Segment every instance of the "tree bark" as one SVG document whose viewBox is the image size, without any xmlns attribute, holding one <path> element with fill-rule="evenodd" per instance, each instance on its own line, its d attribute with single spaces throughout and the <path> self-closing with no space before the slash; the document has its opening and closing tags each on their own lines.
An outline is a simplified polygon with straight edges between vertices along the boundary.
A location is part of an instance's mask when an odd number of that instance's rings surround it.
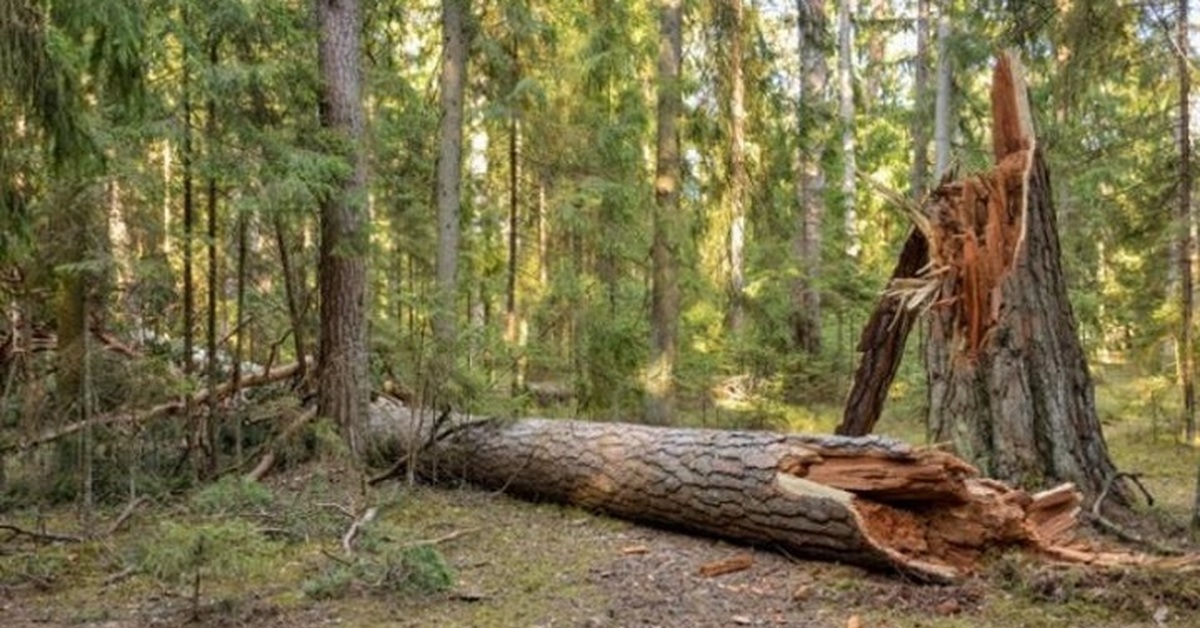
<svg viewBox="0 0 1200 628">
<path fill-rule="evenodd" d="M 680 305 L 677 260 L 680 214 L 680 194 L 681 166 L 678 123 L 682 112 L 682 89 L 680 84 L 682 57 L 682 0 L 664 0 L 660 7 L 660 35 L 658 62 L 657 126 L 655 200 L 652 247 L 651 350 L 647 376 L 647 394 L 645 418 L 648 423 L 663 424 L 673 415 L 673 386 Z"/>
<path fill-rule="evenodd" d="M 926 188 L 928 176 L 928 155 L 929 129 L 927 113 L 929 85 L 929 8 L 931 0 L 917 0 L 916 51 L 914 73 L 914 105 L 911 124 L 911 133 L 913 145 L 913 161 L 911 165 L 909 190 L 911 197 L 918 201 Z"/>
<path fill-rule="evenodd" d="M 941 284 L 940 303 L 932 308 L 927 356 L 931 434 L 939 441 L 953 441 L 959 453 L 989 475 L 1025 486 L 1055 481 L 1074 481 L 1088 496 L 1098 496 L 1115 472 L 1097 419 L 1093 388 L 1065 285 L 1048 169 L 1033 134 L 1023 80 L 1015 61 L 1004 54 L 997 63 L 992 86 L 994 153 L 998 164 L 994 172 L 940 187 L 929 210 L 937 222 L 930 276 Z M 1128 498 L 1127 490 L 1117 485 L 1115 495 L 1119 502 Z"/>
<path fill-rule="evenodd" d="M 825 149 L 825 135 L 821 127 L 826 109 L 827 80 L 826 51 L 826 19 L 824 3 L 819 0 L 798 0 L 798 53 L 800 64 L 799 92 L 797 102 L 797 125 L 799 137 L 796 177 L 797 222 L 792 246 L 799 273 L 792 286 L 792 341 L 796 348 L 810 355 L 819 355 L 821 348 L 821 298 L 820 287 L 822 227 L 825 211 L 825 177 L 821 157 Z"/>
<path fill-rule="evenodd" d="M 383 398 L 372 406 L 372 421 L 365 438 L 376 452 L 407 456 L 418 476 L 436 482 L 468 481 L 489 490 L 501 490 L 532 499 L 564 502 L 633 520 L 778 548 L 793 555 L 851 563 L 929 581 L 951 581 L 973 571 L 984 551 L 1007 546 L 1050 548 L 1064 542 L 1078 512 L 1079 495 L 1068 486 L 1032 496 L 992 481 L 976 479 L 974 469 L 953 456 L 933 449 L 916 449 L 889 439 L 808 436 L 534 419 L 508 421 L 444 415 L 439 421 Z"/>
<path fill-rule="evenodd" d="M 523 352 L 523 338 L 519 296 L 519 279 L 521 244 L 521 189 L 522 169 L 521 158 L 522 140 L 521 107 L 520 100 L 514 96 L 510 103 L 508 144 L 509 176 L 508 198 L 507 245 L 508 252 L 506 273 L 504 337 L 509 346 L 512 357 L 510 364 L 510 392 L 516 397 L 524 387 L 525 363 Z M 514 31 L 511 43 L 511 61 L 510 90 L 514 93 L 522 78 L 522 71 L 520 63 L 520 39 Z"/>
<path fill-rule="evenodd" d="M 277 213 L 273 218 L 273 228 L 274 236 L 279 253 L 289 322 L 291 327 L 294 348 L 301 371 L 298 380 L 305 383 L 308 378 L 306 362 L 308 349 L 304 309 L 302 305 L 304 288 L 301 276 L 294 263 L 283 217 Z"/>
<path fill-rule="evenodd" d="M 743 57 L 744 53 L 744 9 L 742 0 L 730 0 L 728 9 L 730 13 L 728 26 L 730 42 L 728 65 L 730 151 L 729 155 L 730 179 L 729 195 L 731 216 L 728 244 L 729 250 L 729 293 L 728 328 L 735 333 L 741 330 L 744 320 L 745 278 L 745 263 L 744 259 L 748 181 L 745 159 L 745 85 Z"/>
<path fill-rule="evenodd" d="M 842 141 L 843 175 L 841 188 L 844 212 L 843 219 L 846 238 L 846 254 L 853 258 L 858 256 L 861 246 L 858 232 L 856 199 L 857 183 L 854 86 L 853 68 L 854 40 L 854 15 L 856 11 L 856 0 L 839 0 L 838 52 L 839 104 L 842 127 Z"/>
<path fill-rule="evenodd" d="M 952 85 L 951 80 L 951 61 L 949 53 L 950 26 L 949 22 L 950 0 L 941 0 L 939 7 L 937 35 L 937 83 L 936 88 L 934 133 L 935 157 L 934 178 L 938 180 L 945 176 L 950 160 L 950 105 Z"/>
<path fill-rule="evenodd" d="M 366 165 L 363 152 L 363 112 L 360 97 L 360 17 L 358 0 L 316 0 L 319 32 L 319 61 L 322 83 L 320 105 L 322 126 L 336 133 L 344 144 L 344 156 L 351 170 L 334 192 L 322 200 L 319 280 L 321 301 L 320 373 L 318 387 L 318 414 L 336 421 L 352 452 L 358 453 L 359 447 L 355 426 L 365 412 L 368 399 L 366 332 L 366 258 L 368 246 L 368 226 L 366 218 Z"/>
<path fill-rule="evenodd" d="M 217 312 L 220 299 L 219 277 L 218 222 L 218 185 L 215 173 L 215 152 L 217 144 L 217 101 L 210 93 L 206 105 L 205 138 L 209 167 L 206 190 L 207 212 L 207 241 L 208 263 L 207 274 L 206 377 L 208 388 L 215 388 L 218 384 L 218 345 Z M 218 462 L 218 417 L 219 409 L 215 397 L 210 397 L 206 415 L 202 420 L 202 447 L 205 453 L 203 476 L 210 477 L 216 473 Z M 216 72 L 219 61 L 219 39 L 216 34 L 210 33 L 208 61 L 210 71 Z"/>
<path fill-rule="evenodd" d="M 435 336 L 439 345 L 438 354 L 442 363 L 437 370 L 444 376 L 454 364 L 456 333 L 456 303 L 460 231 L 461 182 L 464 104 L 463 100 L 467 69 L 467 52 L 466 21 L 469 0 L 442 0 L 443 49 L 440 82 L 440 153 L 437 170 L 438 238 L 436 262 L 437 310 L 434 316 Z"/>
<path fill-rule="evenodd" d="M 1178 253 L 1181 317 L 1178 356 L 1180 382 L 1183 391 L 1182 418 L 1186 441 L 1190 445 L 1194 443 L 1196 436 L 1196 406 L 1194 356 L 1194 284 L 1193 269 L 1195 244 L 1192 236 L 1191 177 L 1190 98 L 1190 61 L 1186 52 L 1189 48 L 1188 0 L 1179 0 L 1177 14 L 1177 63 L 1179 79 L 1179 114 L 1177 137 L 1179 149 L 1177 215 Z"/>
<path fill-rule="evenodd" d="M 186 377 L 190 377 L 195 368 L 194 356 L 195 310 L 194 247 L 195 212 L 194 179 L 193 113 L 191 77 L 191 45 L 184 40 L 181 44 L 182 59 L 181 66 L 182 134 L 181 157 L 183 231 L 181 244 L 183 257 L 183 371 Z M 189 423 L 188 443 L 189 451 L 196 447 L 195 427 Z M 190 14 L 185 2 L 184 9 L 184 22 L 188 23 Z M 189 404 L 185 409 L 185 415 L 190 423 L 192 410 Z"/>
<path fill-rule="evenodd" d="M 851 391 L 845 404 L 843 418 L 835 433 L 840 435 L 859 436 L 871 434 L 880 416 L 890 388 L 902 359 L 907 338 L 919 313 L 916 309 L 907 307 L 897 294 L 884 294 L 862 332 L 857 349 L 862 353 Z M 914 229 L 907 240 L 888 284 L 894 286 L 900 281 L 918 277 L 928 260 L 928 241 L 919 230 Z"/>
</svg>

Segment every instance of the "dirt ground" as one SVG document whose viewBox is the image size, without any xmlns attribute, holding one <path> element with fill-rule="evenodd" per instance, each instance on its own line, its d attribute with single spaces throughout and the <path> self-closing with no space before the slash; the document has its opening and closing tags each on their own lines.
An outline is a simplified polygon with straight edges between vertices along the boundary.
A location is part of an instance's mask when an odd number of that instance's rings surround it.
<svg viewBox="0 0 1200 628">
<path fill-rule="evenodd" d="M 581 627 L 832 626 L 1200 626 L 1200 577 L 1186 575 L 1057 567 L 1015 554 L 995 558 L 985 572 L 954 586 L 927 586 L 843 565 L 797 560 L 778 553 L 623 522 L 566 507 L 528 503 L 471 489 L 390 488 L 391 504 L 371 526 L 375 535 L 434 540 L 456 575 L 450 591 L 433 594 L 385 594 L 352 589 L 332 599 L 315 599 L 303 593 L 305 582 L 331 561 L 334 538 L 299 544 L 272 559 L 266 577 L 221 580 L 206 587 L 199 616 L 193 619 L 187 586 L 168 586 L 141 574 L 122 574 L 121 545 L 148 531 L 162 512 L 147 512 L 123 535 L 104 542 L 105 547 L 45 547 L 69 566 L 64 572 L 5 579 L 0 586 L 0 626 L 344 626 L 577 626 Z M 713 577 L 700 575 L 702 565 L 741 555 L 750 557 L 749 569 Z M 16 561 L 29 560 L 8 543 L 0 560 L 10 562 L 4 573 L 21 573 Z M 295 476 L 274 487 L 280 495 L 305 478 Z"/>
</svg>

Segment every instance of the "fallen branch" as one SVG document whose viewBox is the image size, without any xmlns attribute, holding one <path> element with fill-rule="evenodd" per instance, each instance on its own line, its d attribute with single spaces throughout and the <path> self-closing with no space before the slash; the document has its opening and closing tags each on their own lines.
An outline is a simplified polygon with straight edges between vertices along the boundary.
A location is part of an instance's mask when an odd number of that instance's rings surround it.
<svg viewBox="0 0 1200 628">
<path fill-rule="evenodd" d="M 478 531 L 478 528 L 470 528 L 468 529 L 456 530 L 441 536 L 429 539 L 414 541 L 404 544 L 405 549 L 417 547 L 438 545 L 442 543 L 451 541 L 461 537 Z"/>
<path fill-rule="evenodd" d="M 347 555 L 353 554 L 353 545 L 357 537 L 361 532 L 377 515 L 378 509 L 374 507 L 370 507 L 359 518 L 355 520 L 342 538 L 342 545 L 343 549 Z"/>
<path fill-rule="evenodd" d="M 368 486 L 375 486 L 394 477 L 398 476 L 408 467 L 409 456 L 406 454 L 397 459 L 397 461 L 387 469 L 369 478 L 367 482 Z"/>
<path fill-rule="evenodd" d="M 102 415 L 87 421 L 78 421 L 46 431 L 29 439 L 15 443 L 0 444 L 0 455 L 27 451 L 77 433 L 88 427 L 97 427 L 116 424 L 141 425 L 157 419 L 183 410 L 187 406 L 184 398 L 160 404 L 139 412 L 125 412 Z M 242 379 L 238 386 L 243 389 L 269 384 L 284 380 L 296 374 L 299 369 L 299 363 L 294 363 L 261 374 L 248 376 Z M 212 394 L 219 399 L 232 394 L 234 388 L 232 382 L 226 382 L 214 388 L 202 390 L 191 395 L 190 400 L 194 408 L 204 404 Z"/>
<path fill-rule="evenodd" d="M 144 496 L 140 496 L 128 504 L 122 512 L 110 526 L 107 531 L 107 536 L 111 536 L 118 532 L 129 519 L 135 513 L 136 509 L 146 502 L 150 501 L 148 497 Z"/>
<path fill-rule="evenodd" d="M 0 523 L 0 530 L 6 530 L 15 533 L 10 539 L 20 536 L 27 536 L 36 541 L 52 543 L 81 543 L 88 540 L 84 537 L 53 533 L 39 532 L 26 529 L 12 524 Z"/>
<path fill-rule="evenodd" d="M 285 442 L 303 426 L 314 418 L 317 412 L 316 406 L 312 406 L 302 412 L 274 439 L 265 448 L 266 450 L 256 467 L 244 476 L 247 481 L 260 481 L 271 469 L 276 459 L 275 447 L 280 443 Z"/>
</svg>

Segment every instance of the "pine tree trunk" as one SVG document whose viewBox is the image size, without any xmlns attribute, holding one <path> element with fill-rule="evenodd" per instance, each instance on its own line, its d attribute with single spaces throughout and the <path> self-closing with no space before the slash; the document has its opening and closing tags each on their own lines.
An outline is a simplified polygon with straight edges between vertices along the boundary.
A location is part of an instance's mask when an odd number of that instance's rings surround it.
<svg viewBox="0 0 1200 628">
<path fill-rule="evenodd" d="M 913 155 L 910 173 L 909 191 L 912 198 L 919 200 L 925 189 L 928 177 L 928 159 L 929 127 L 927 115 L 929 85 L 929 10 L 930 0 L 917 0 L 916 53 L 916 62 L 914 72 L 914 105 L 911 124 L 911 133 L 913 145 Z"/>
<path fill-rule="evenodd" d="M 673 414 L 673 382 L 676 357 L 680 296 L 676 253 L 681 232 L 680 193 L 681 167 L 678 122 L 682 112 L 682 89 L 680 84 L 682 57 L 682 0 L 664 0 L 660 8 L 660 38 L 658 62 L 657 151 L 653 237 L 651 253 L 652 270 L 651 319 L 651 349 L 645 419 L 650 424 L 666 424 Z"/>
<path fill-rule="evenodd" d="M 320 370 L 318 389 L 318 414 L 336 421 L 352 452 L 358 453 L 359 445 L 355 425 L 365 413 L 368 396 L 366 332 L 366 258 L 368 250 L 368 228 L 366 212 L 366 166 L 363 151 L 363 112 L 360 97 L 360 52 L 359 33 L 361 26 L 358 0 L 316 0 L 319 32 L 319 63 L 322 80 L 321 107 L 321 125 L 340 135 L 345 142 L 345 158 L 352 171 L 321 204 L 321 233 L 319 277 L 321 305 Z"/>
<path fill-rule="evenodd" d="M 467 482 L 533 499 L 568 503 L 629 519 L 781 549 L 791 555 L 852 563 L 930 581 L 950 581 L 972 571 L 985 551 L 1014 545 L 1049 549 L 1066 538 L 1078 507 L 1078 494 L 1066 486 L 1034 497 L 991 481 L 974 479 L 974 470 L 956 457 L 933 449 L 918 450 L 888 439 L 826 437 L 693 429 L 675 429 L 625 424 L 533 419 L 510 421 L 449 415 L 433 422 L 424 414 L 382 398 L 374 404 L 367 439 L 376 454 L 409 457 L 418 476 L 434 482 Z"/>
<path fill-rule="evenodd" d="M 457 277 L 459 256 L 461 189 L 464 96 L 467 68 L 467 43 L 465 29 L 468 10 L 468 0 L 442 0 L 443 55 L 440 82 L 440 152 L 437 169 L 438 237 L 436 261 L 437 307 L 434 317 L 435 336 L 438 343 L 439 364 L 437 370 L 441 374 L 446 374 L 453 365 L 455 352 Z"/>
<path fill-rule="evenodd" d="M 1014 62 L 1004 55 L 997 65 L 993 83 L 993 138 L 998 166 L 994 173 L 941 188 L 933 202 L 957 216 L 986 216 L 986 222 L 960 234 L 938 233 L 942 248 L 930 251 L 935 261 L 949 269 L 942 277 L 942 299 L 955 294 L 951 304 L 932 307 L 927 358 L 929 380 L 930 432 L 937 441 L 953 441 L 958 452 L 988 475 L 1029 487 L 1053 481 L 1074 481 L 1088 496 L 1097 496 L 1115 472 L 1096 415 L 1093 387 L 1066 290 L 1048 170 L 1044 158 L 1033 137 L 1023 80 Z M 1126 496 L 1121 486 L 1117 487 L 1118 500 Z"/>
<path fill-rule="evenodd" d="M 518 283 L 520 244 L 520 123 L 514 111 L 510 120 L 509 137 L 509 211 L 507 228 L 508 250 L 505 302 L 505 339 L 514 355 L 510 368 L 511 382 L 511 389 L 514 396 L 520 392 L 524 385 L 519 346 L 521 342 L 520 324 L 518 308 Z"/>
<path fill-rule="evenodd" d="M 206 151 L 210 162 L 210 172 L 207 178 L 207 242 L 208 258 L 207 279 L 206 372 L 207 386 L 214 389 L 218 384 L 218 343 L 217 314 L 220 295 L 219 282 L 218 219 L 218 186 L 215 174 L 211 172 L 215 158 L 217 114 L 216 100 L 210 95 L 206 104 L 207 116 L 205 130 Z M 218 461 L 217 457 L 218 407 L 215 397 L 210 397 L 206 416 L 203 421 L 203 446 L 206 453 L 204 476 L 209 477 L 216 472 Z M 215 36 L 209 35 L 214 38 L 209 43 L 209 71 L 216 71 L 219 60 L 218 53 L 218 41 Z"/>
<path fill-rule="evenodd" d="M 797 125 L 800 138 L 797 159 L 795 192 L 798 209 L 792 247 L 799 272 L 792 286 L 792 341 L 796 348 L 810 355 L 818 355 L 821 349 L 821 297 L 820 288 L 822 227 L 825 211 L 825 176 L 821 159 L 825 146 L 823 115 L 826 111 L 827 69 L 825 58 L 826 22 L 824 3 L 819 0 L 798 0 L 798 52 L 800 69 L 799 92 L 797 102 Z"/>
<path fill-rule="evenodd" d="M 183 370 L 185 377 L 190 378 L 195 369 L 195 317 L 194 238 L 195 222 L 193 116 L 191 74 L 191 44 L 182 42 L 181 87 L 183 137 L 181 145 L 181 158 L 183 229 L 181 245 L 183 250 Z M 192 423 L 193 409 L 188 397 L 185 401 L 185 418 L 188 422 L 188 448 L 191 456 L 198 455 L 199 440 L 198 427 Z M 185 4 L 184 21 L 188 21 L 189 12 Z M 198 462 L 193 460 L 193 468 L 198 470 Z"/>
<path fill-rule="evenodd" d="M 843 219 L 846 241 L 846 254 L 853 258 L 858 256 L 861 246 L 859 237 L 856 199 L 857 183 L 853 55 L 855 44 L 854 26 L 855 0 L 839 0 L 838 51 L 839 103 L 842 129 L 842 142 L 843 174 L 841 187 L 844 212 Z"/>
<path fill-rule="evenodd" d="M 1192 236 L 1191 174 L 1190 101 L 1190 61 L 1185 52 L 1189 47 L 1188 0 L 1178 0 L 1177 35 L 1179 89 L 1177 138 L 1179 147 L 1177 219 L 1181 325 L 1178 355 L 1180 381 L 1183 392 L 1182 417 L 1186 441 L 1189 445 L 1194 444 L 1196 437 L 1196 407 L 1194 355 L 1194 279 L 1193 275 L 1195 247 Z"/>
<path fill-rule="evenodd" d="M 244 326 L 246 322 L 245 311 L 245 302 L 248 268 L 247 264 L 249 231 L 249 220 L 245 212 L 239 212 L 237 220 L 237 253 L 236 268 L 235 335 L 231 383 L 235 400 L 239 397 L 242 374 L 242 364 L 245 359 L 245 339 L 249 332 Z M 235 467 L 241 468 L 243 461 L 243 433 L 242 416 L 240 412 L 234 412 L 234 425 Z M 304 362 L 303 356 L 299 356 L 299 362 Z"/>
<path fill-rule="evenodd" d="M 950 106 L 952 86 L 951 79 L 952 66 L 949 54 L 950 22 L 949 23 L 950 0 L 940 0 L 937 34 L 937 78 L 935 108 L 934 141 L 935 145 L 935 158 L 934 177 L 939 180 L 945 176 L 950 162 Z"/>
<path fill-rule="evenodd" d="M 744 9 L 742 0 L 730 0 L 728 9 L 730 13 L 728 26 L 730 42 L 728 65 L 729 99 L 729 123 L 730 145 L 729 161 L 730 229 L 728 238 L 729 256 L 729 293 L 728 328 L 735 333 L 741 330 L 744 320 L 745 264 L 744 260 L 747 194 L 749 185 L 745 159 L 745 84 L 743 63 L 744 47 Z"/>
</svg>

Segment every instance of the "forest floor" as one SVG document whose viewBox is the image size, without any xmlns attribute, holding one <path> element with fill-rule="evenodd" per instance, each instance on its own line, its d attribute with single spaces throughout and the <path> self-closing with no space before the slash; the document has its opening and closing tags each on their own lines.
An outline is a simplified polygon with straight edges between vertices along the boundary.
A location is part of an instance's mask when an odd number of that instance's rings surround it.
<svg viewBox="0 0 1200 628">
<path fill-rule="evenodd" d="M 1015 553 L 993 557 L 982 572 L 954 586 L 927 586 L 847 566 L 798 560 L 780 554 L 628 523 L 567 507 L 527 503 L 470 488 L 444 489 L 387 484 L 366 494 L 379 515 L 365 525 L 350 555 L 341 540 L 362 508 L 363 492 L 334 465 L 315 462 L 273 475 L 263 486 L 224 482 L 167 502 L 143 504 L 117 532 L 78 542 L 56 542 L 26 534 L 0 532 L 0 626 L 158 626 L 186 624 L 228 626 L 862 626 L 1200 626 L 1200 580 L 1194 574 L 1052 565 Z M 1176 444 L 1148 389 L 1120 389 L 1124 381 L 1102 385 L 1099 403 L 1114 454 L 1123 470 L 1145 472 L 1144 481 L 1159 500 L 1144 515 L 1159 522 L 1184 521 L 1194 495 L 1197 450 Z M 80 528 L 73 511 L 10 512 L 0 520 L 37 534 Z M 739 555 L 750 557 L 750 568 L 714 578 L 700 576 L 700 566 Z M 104 512 L 92 528 L 106 531 L 120 517 L 121 507 Z M 920 429 L 895 415 L 884 418 L 901 434 Z M 1168 541 L 1197 547 L 1181 533 Z"/>
</svg>

